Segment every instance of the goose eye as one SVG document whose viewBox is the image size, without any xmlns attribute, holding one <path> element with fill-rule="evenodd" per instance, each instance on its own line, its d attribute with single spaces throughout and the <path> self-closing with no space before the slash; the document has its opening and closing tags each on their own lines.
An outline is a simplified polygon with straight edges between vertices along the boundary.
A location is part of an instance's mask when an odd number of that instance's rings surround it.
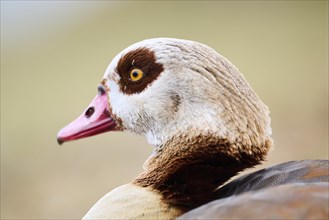
<svg viewBox="0 0 329 220">
<path fill-rule="evenodd" d="M 130 73 L 130 78 L 132 81 L 136 81 L 140 80 L 143 76 L 144 74 L 142 70 L 140 69 L 135 68 L 131 70 Z"/>
</svg>

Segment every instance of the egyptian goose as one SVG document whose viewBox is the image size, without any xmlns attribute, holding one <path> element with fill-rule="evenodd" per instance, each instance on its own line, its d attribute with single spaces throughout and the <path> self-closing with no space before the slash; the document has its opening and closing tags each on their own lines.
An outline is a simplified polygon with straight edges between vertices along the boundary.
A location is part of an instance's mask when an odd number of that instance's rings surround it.
<svg viewBox="0 0 329 220">
<path fill-rule="evenodd" d="M 144 171 L 130 183 L 116 188 L 103 197 L 89 210 L 83 219 L 174 219 L 180 216 L 181 219 L 216 218 L 328 218 L 328 161 L 324 160 L 295 161 L 277 165 L 239 178 L 224 185 L 229 179 L 247 168 L 260 164 L 265 158 L 272 145 L 269 111 L 267 107 L 259 98 L 235 66 L 208 46 L 193 41 L 165 38 L 143 40 L 130 46 L 117 55 L 109 65 L 98 88 L 98 93 L 86 110 L 82 115 L 58 132 L 58 142 L 61 143 L 94 135 L 109 131 L 127 131 L 145 136 L 147 140 L 155 149 L 144 164 Z"/>
</svg>

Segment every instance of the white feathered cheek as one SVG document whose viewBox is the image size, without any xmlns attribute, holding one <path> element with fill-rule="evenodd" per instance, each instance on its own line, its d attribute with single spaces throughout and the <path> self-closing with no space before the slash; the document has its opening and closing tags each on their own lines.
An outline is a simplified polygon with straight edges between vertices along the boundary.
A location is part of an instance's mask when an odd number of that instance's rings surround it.
<svg viewBox="0 0 329 220">
<path fill-rule="evenodd" d="M 152 112 L 155 105 L 158 109 L 156 99 L 152 99 L 156 93 L 153 89 L 153 84 L 157 83 L 159 76 L 163 73 L 164 69 L 162 64 L 158 62 L 154 53 L 151 49 L 143 47 L 127 51 L 121 54 L 116 64 L 111 70 L 112 74 L 108 78 L 108 85 L 110 89 L 110 94 L 109 96 L 112 112 L 115 118 L 119 118 L 122 124 L 123 129 L 129 130 L 133 132 L 141 134 L 146 132 L 150 128 L 152 121 L 156 120 L 155 116 Z M 147 109 L 151 106 L 151 110 Z"/>
<path fill-rule="evenodd" d="M 128 116 L 128 112 L 130 111 L 131 107 L 129 101 L 126 96 L 126 95 L 121 92 L 120 93 L 119 87 L 117 83 L 112 81 L 109 81 L 108 85 L 110 89 L 109 96 L 109 104 L 111 107 L 111 112 L 114 116 L 116 118 L 120 120 L 124 129 L 125 128 L 127 127 Z"/>
<path fill-rule="evenodd" d="M 170 119 L 174 116 L 173 112 L 179 103 L 179 95 L 172 91 L 166 82 L 165 72 L 163 75 L 159 76 L 157 80 L 152 83 L 140 93 L 130 94 L 126 94 L 121 91 L 119 86 L 116 82 L 110 81 L 108 85 L 110 88 L 109 100 L 113 115 L 121 120 L 123 128 L 135 133 L 144 134 L 153 128 L 157 124 L 162 123 L 167 124 Z"/>
<path fill-rule="evenodd" d="M 112 113 L 114 117 L 120 120 L 122 124 L 122 128 L 125 130 L 128 130 L 135 133 L 143 133 L 143 129 L 140 128 L 143 123 L 141 119 L 143 114 L 143 103 L 141 103 L 140 98 L 138 94 L 133 94 L 129 95 L 121 92 L 119 87 L 116 82 L 109 82 L 110 91 L 109 98 L 109 102 L 111 107 Z"/>
</svg>

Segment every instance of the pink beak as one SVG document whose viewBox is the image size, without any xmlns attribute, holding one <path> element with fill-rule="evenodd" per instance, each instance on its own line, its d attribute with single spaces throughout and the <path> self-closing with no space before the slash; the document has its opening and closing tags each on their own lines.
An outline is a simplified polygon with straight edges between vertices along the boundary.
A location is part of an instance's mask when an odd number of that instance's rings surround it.
<svg viewBox="0 0 329 220">
<path fill-rule="evenodd" d="M 99 94 L 93 99 L 89 106 L 84 113 L 83 113 L 75 120 L 60 130 L 57 136 L 57 140 L 60 145 L 65 142 L 95 135 L 109 131 L 115 131 L 117 126 L 114 119 L 110 116 L 108 97 L 106 92 L 103 86 L 99 86 L 98 91 L 99 89 Z"/>
</svg>

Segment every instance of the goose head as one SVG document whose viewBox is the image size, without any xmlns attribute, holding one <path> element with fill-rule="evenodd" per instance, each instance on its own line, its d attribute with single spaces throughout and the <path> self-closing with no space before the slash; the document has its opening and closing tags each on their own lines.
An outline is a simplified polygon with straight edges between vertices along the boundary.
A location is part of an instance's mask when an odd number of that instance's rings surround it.
<svg viewBox="0 0 329 220">
<path fill-rule="evenodd" d="M 61 143 L 110 131 L 128 131 L 145 137 L 150 144 L 154 147 L 154 151 L 144 165 L 145 171 L 132 182 L 136 186 L 150 188 L 158 193 L 163 201 L 170 204 L 188 209 L 211 200 L 211 194 L 218 186 L 243 169 L 254 166 L 264 160 L 272 144 L 269 111 L 267 107 L 260 99 L 236 67 L 210 47 L 200 43 L 192 41 L 168 38 L 157 38 L 142 41 L 134 44 L 125 49 L 116 56 L 109 65 L 98 87 L 98 93 L 82 115 L 58 133 L 58 142 Z"/>
</svg>

